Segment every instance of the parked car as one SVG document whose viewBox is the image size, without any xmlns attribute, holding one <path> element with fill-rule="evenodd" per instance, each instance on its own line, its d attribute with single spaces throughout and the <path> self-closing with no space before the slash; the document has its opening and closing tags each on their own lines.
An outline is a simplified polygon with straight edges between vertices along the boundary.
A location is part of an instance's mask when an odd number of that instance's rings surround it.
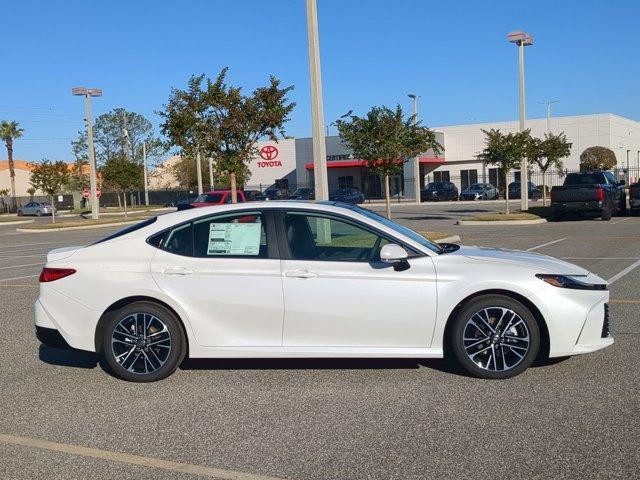
<svg viewBox="0 0 640 480">
<path fill-rule="evenodd" d="M 176 200 L 171 201 L 164 204 L 165 207 L 178 207 L 181 205 L 189 204 L 193 202 L 196 198 L 196 197 L 197 196 L 193 195 L 182 199 Z"/>
<path fill-rule="evenodd" d="M 31 202 L 17 209 L 17 216 L 35 216 L 52 215 L 54 208 L 51 203 L 45 202 Z"/>
<path fill-rule="evenodd" d="M 266 199 L 260 190 L 244 190 L 245 196 L 247 199 L 247 201 L 260 201 Z"/>
<path fill-rule="evenodd" d="M 363 194 L 356 188 L 341 188 L 336 190 L 331 194 L 329 199 L 333 201 L 345 203 L 358 204 L 363 203 L 365 199 Z"/>
<path fill-rule="evenodd" d="M 63 345 L 97 353 L 115 375 L 130 381 L 145 382 L 159 380 L 172 374 L 187 355 L 194 358 L 267 357 L 396 357 L 439 358 L 445 356 L 479 378 L 502 379 L 522 373 L 539 355 L 555 357 L 592 352 L 614 344 L 609 332 L 608 290 L 606 281 L 583 268 L 549 256 L 520 251 L 435 244 L 408 228 L 355 205 L 290 201 L 204 207 L 150 218 L 93 244 L 49 251 L 40 278 L 39 296 L 34 307 L 37 338 L 46 345 Z M 597 370 L 597 362 L 585 363 L 580 368 Z"/>
<path fill-rule="evenodd" d="M 520 182 L 513 182 L 508 185 L 508 193 L 510 199 L 521 199 L 521 187 Z M 529 200 L 535 201 L 542 198 L 542 191 L 532 182 L 528 182 L 528 196 Z"/>
<path fill-rule="evenodd" d="M 431 201 L 454 200 L 458 200 L 458 190 L 454 183 L 447 181 L 442 181 L 438 182 L 432 182 L 420 191 L 421 201 Z"/>
<path fill-rule="evenodd" d="M 632 215 L 636 215 L 640 214 L 640 182 L 635 184 L 634 184 L 629 187 L 629 199 L 630 211 Z"/>
<path fill-rule="evenodd" d="M 202 207 L 207 206 L 228 204 L 232 202 L 232 194 L 231 190 L 217 190 L 215 191 L 205 192 L 197 197 L 190 205 L 193 207 Z M 248 201 L 243 190 L 237 190 L 237 202 L 240 203 Z"/>
<path fill-rule="evenodd" d="M 264 191 L 263 195 L 265 200 L 282 200 L 286 199 L 290 196 L 290 192 L 286 189 L 269 188 Z"/>
<path fill-rule="evenodd" d="M 288 198 L 298 200 L 315 200 L 315 192 L 313 188 L 306 187 L 297 188 Z"/>
<path fill-rule="evenodd" d="M 460 195 L 460 200 L 480 200 L 499 199 L 499 192 L 497 188 L 492 185 L 488 183 L 474 183 L 462 191 Z"/>
<path fill-rule="evenodd" d="M 576 214 L 589 213 L 598 215 L 604 220 L 610 220 L 613 215 L 618 213 L 626 214 L 626 195 L 624 189 L 625 181 L 617 181 L 611 172 L 600 172 L 571 173 L 566 176 L 563 186 L 554 186 L 551 190 L 551 204 L 553 216 L 557 219 L 561 219 L 567 214 Z"/>
</svg>

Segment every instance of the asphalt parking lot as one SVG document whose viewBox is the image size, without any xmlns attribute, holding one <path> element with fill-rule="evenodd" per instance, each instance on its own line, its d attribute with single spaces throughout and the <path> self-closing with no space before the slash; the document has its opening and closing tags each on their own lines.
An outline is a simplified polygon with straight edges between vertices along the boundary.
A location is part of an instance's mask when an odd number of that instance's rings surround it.
<svg viewBox="0 0 640 480">
<path fill-rule="evenodd" d="M 502 208 L 502 203 L 394 205 L 394 219 L 419 230 L 447 231 L 460 235 L 462 244 L 529 250 L 558 257 L 582 266 L 610 281 L 612 328 L 616 343 L 606 350 L 536 366 L 508 381 L 482 381 L 451 372 L 441 360 L 237 360 L 188 362 L 168 380 L 152 384 L 130 384 L 103 373 L 93 354 L 40 347 L 34 335 L 32 305 L 38 295 L 37 278 L 47 250 L 68 245 L 86 244 L 115 230 L 110 228 L 41 234 L 16 233 L 15 226 L 0 226 L 0 321 L 4 331 L 0 346 L 0 479 L 58 478 L 143 479 L 185 478 L 297 479 L 554 478 L 638 478 L 640 459 L 640 217 L 614 217 L 611 221 L 581 220 L 538 225 L 465 227 L 455 225 L 455 220 Z"/>
</svg>

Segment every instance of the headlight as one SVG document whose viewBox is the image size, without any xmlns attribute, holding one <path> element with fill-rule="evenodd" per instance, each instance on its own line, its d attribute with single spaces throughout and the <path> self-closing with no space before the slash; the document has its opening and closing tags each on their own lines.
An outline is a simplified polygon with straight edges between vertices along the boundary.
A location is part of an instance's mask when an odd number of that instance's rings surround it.
<svg viewBox="0 0 640 480">
<path fill-rule="evenodd" d="M 548 274 L 536 274 L 536 277 L 551 285 L 561 288 L 584 290 L 607 290 L 607 284 L 591 284 L 583 282 L 575 276 L 558 275 Z"/>
</svg>

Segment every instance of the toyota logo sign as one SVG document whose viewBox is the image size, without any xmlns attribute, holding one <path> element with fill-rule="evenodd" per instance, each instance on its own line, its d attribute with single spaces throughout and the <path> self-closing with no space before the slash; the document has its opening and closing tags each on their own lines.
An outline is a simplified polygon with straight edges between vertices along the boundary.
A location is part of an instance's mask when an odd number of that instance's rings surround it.
<svg viewBox="0 0 640 480">
<path fill-rule="evenodd" d="M 272 160 L 276 158 L 278 154 L 279 153 L 277 148 L 276 147 L 271 145 L 267 145 L 260 149 L 259 153 L 261 157 L 265 160 Z"/>
<path fill-rule="evenodd" d="M 276 159 L 278 155 L 279 151 L 275 146 L 271 145 L 266 145 L 260 149 L 259 154 L 264 161 L 257 161 L 257 167 L 262 168 L 281 167 L 283 166 L 281 161 Z"/>
</svg>

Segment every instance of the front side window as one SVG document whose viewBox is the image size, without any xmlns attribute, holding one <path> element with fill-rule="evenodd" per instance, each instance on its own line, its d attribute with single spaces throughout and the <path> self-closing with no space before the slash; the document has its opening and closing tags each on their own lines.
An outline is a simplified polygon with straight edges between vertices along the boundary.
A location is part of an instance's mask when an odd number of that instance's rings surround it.
<svg viewBox="0 0 640 480">
<path fill-rule="evenodd" d="M 263 216 L 258 212 L 243 212 L 211 217 L 194 221 L 193 225 L 194 245 L 194 256 L 204 258 L 219 257 L 268 258 L 267 240 Z"/>
<path fill-rule="evenodd" d="M 348 222 L 331 217 L 304 212 L 287 212 L 284 218 L 286 236 L 292 258 L 298 260 L 337 261 L 350 262 L 368 262 L 380 260 L 380 248 L 390 242 L 377 234 Z"/>
</svg>

